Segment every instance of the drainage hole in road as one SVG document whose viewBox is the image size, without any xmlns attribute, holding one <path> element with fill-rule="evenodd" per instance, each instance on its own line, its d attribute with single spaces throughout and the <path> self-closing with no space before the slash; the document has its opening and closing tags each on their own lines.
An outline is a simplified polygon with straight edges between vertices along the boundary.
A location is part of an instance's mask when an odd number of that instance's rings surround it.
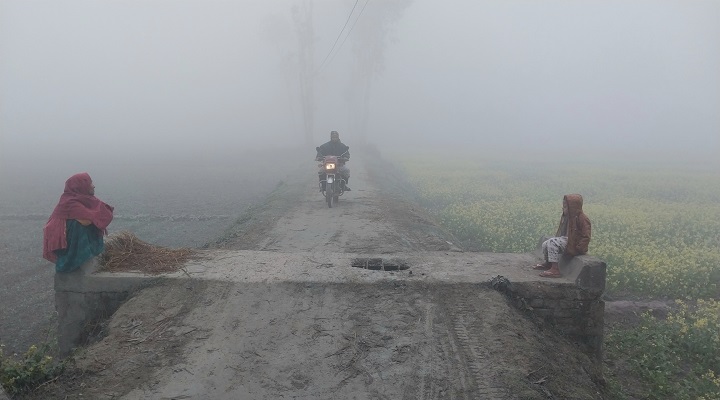
<svg viewBox="0 0 720 400">
<path fill-rule="evenodd" d="M 352 260 L 351 266 L 353 267 L 373 270 L 386 271 L 393 271 L 404 270 L 409 269 L 409 265 L 405 262 L 401 260 L 385 260 L 381 258 L 356 258 Z"/>
</svg>

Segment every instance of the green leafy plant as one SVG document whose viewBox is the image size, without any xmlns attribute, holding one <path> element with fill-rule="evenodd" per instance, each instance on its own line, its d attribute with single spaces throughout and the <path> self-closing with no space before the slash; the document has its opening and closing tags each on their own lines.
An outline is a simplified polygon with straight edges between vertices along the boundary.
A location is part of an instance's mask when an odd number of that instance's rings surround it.
<svg viewBox="0 0 720 400">
<path fill-rule="evenodd" d="M 720 302 L 714 300 L 699 301 L 692 307 L 684 302 L 679 302 L 677 311 L 671 312 L 665 320 L 655 318 L 648 313 L 643 314 L 640 325 L 636 328 L 609 331 L 605 343 L 609 358 L 624 360 L 630 367 L 634 375 L 640 377 L 646 393 L 645 399 L 667 399 L 720 400 Z"/>
<path fill-rule="evenodd" d="M 61 374 L 64 368 L 64 364 L 55 360 L 51 355 L 52 346 L 47 343 L 39 345 L 32 345 L 22 356 L 5 356 L 0 345 L 0 383 L 7 392 L 12 395 L 20 393 L 34 388 L 53 379 Z"/>
</svg>

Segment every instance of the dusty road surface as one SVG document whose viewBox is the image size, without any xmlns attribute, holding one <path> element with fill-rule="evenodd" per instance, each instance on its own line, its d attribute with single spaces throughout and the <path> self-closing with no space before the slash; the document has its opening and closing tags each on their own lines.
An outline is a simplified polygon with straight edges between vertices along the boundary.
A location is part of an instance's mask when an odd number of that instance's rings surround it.
<svg viewBox="0 0 720 400">
<path fill-rule="evenodd" d="M 313 164 L 297 179 L 282 186 L 262 205 L 252 210 L 207 250 L 206 257 L 189 263 L 179 277 L 141 291 L 122 306 L 109 321 L 104 339 L 79 351 L 71 368 L 61 379 L 31 394 L 30 398 L 169 399 L 601 399 L 598 387 L 590 378 L 591 362 L 572 344 L 548 330 L 543 330 L 507 303 L 504 297 L 489 287 L 490 269 L 506 268 L 509 274 L 533 276 L 526 268 L 536 260 L 528 253 L 486 256 L 461 253 L 423 211 L 391 188 L 394 182 L 380 182 L 379 164 L 352 160 L 351 190 L 330 210 L 317 190 Z M 354 268 L 367 258 L 383 259 L 392 271 Z"/>
</svg>

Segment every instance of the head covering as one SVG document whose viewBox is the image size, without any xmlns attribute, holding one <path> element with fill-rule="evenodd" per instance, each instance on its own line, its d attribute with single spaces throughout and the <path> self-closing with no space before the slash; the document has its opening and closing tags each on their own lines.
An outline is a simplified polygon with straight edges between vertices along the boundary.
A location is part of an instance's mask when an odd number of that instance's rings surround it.
<svg viewBox="0 0 720 400">
<path fill-rule="evenodd" d="M 568 216 L 572 218 L 583 212 L 582 211 L 583 199 L 580 194 L 568 194 L 564 196 L 564 200 L 568 206 Z"/>
<path fill-rule="evenodd" d="M 567 211 L 561 218 L 561 224 L 558 230 L 559 233 L 564 219 L 566 226 L 566 232 L 568 239 L 567 245 L 565 250 L 565 254 L 572 256 L 587 254 L 589 243 L 591 239 L 591 234 L 592 228 L 590 219 L 585 214 L 582 209 L 583 203 L 583 197 L 579 194 L 568 194 L 563 197 L 567 205 Z"/>
<path fill-rule="evenodd" d="M 113 219 L 113 207 L 103 202 L 91 194 L 92 188 L 92 181 L 88 173 L 80 173 L 72 176 L 66 181 L 64 191 L 59 201 L 44 228 L 43 257 L 53 263 L 57 259 L 54 250 L 67 248 L 66 229 L 66 220 L 74 219 L 88 220 L 103 233 L 107 234 L 107 227 Z"/>
</svg>

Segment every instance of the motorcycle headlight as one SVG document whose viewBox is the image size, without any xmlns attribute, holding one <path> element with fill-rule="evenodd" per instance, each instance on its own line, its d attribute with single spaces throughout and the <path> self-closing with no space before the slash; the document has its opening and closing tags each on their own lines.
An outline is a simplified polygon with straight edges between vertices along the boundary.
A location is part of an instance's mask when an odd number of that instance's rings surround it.
<svg viewBox="0 0 720 400">
<path fill-rule="evenodd" d="M 335 164 L 333 163 L 329 163 L 325 165 L 325 169 L 327 170 L 331 170 L 335 169 Z"/>
</svg>

